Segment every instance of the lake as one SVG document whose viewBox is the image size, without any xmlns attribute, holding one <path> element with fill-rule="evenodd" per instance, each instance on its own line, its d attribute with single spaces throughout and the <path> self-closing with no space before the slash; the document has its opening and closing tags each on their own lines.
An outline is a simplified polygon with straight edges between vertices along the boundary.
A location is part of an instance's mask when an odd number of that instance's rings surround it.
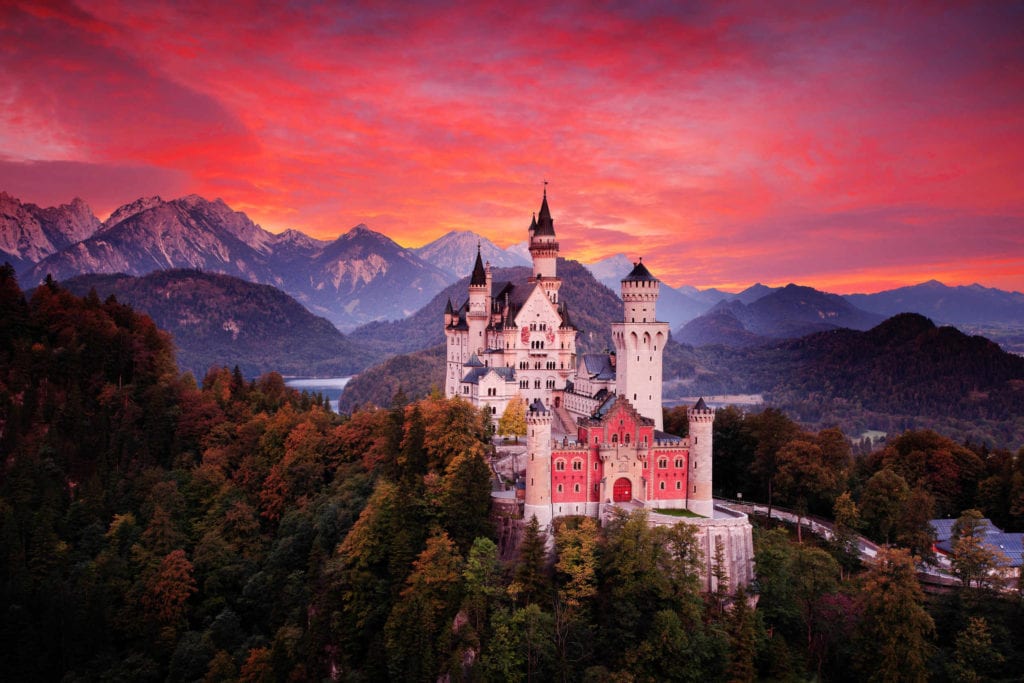
<svg viewBox="0 0 1024 683">
<path fill-rule="evenodd" d="M 289 378 L 285 380 L 285 384 L 300 391 L 307 391 L 311 393 L 320 393 L 329 399 L 331 410 L 338 412 L 338 400 L 345 386 L 350 380 L 351 376 L 346 377 L 322 378 Z"/>
</svg>

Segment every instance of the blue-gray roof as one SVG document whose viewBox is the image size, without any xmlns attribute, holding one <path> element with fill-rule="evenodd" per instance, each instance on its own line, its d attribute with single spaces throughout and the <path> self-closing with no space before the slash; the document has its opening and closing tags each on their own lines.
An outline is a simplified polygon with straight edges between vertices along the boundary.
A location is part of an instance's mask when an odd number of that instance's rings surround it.
<svg viewBox="0 0 1024 683">
<path fill-rule="evenodd" d="M 608 380 L 615 379 L 616 375 L 615 368 L 611 365 L 610 356 L 607 354 L 583 354 L 583 362 L 585 371 L 589 374 L 591 379 L 604 380 Z"/>
<path fill-rule="evenodd" d="M 463 383 L 478 384 L 480 379 L 487 375 L 490 371 L 499 375 L 506 382 L 515 380 L 515 372 L 514 368 L 502 367 L 488 367 L 475 367 L 466 374 L 462 380 Z"/>
<path fill-rule="evenodd" d="M 1024 559 L 1024 533 L 1007 533 L 998 528 L 988 518 L 983 518 L 980 522 L 979 529 L 984 531 L 983 541 L 986 546 L 1003 554 L 1009 561 L 1009 565 L 1015 567 L 1021 567 Z M 934 519 L 929 521 L 936 533 L 936 548 L 950 555 L 953 551 L 953 528 L 957 519 Z"/>
<path fill-rule="evenodd" d="M 541 400 L 538 397 L 529 407 L 529 411 L 532 412 L 546 413 L 549 412 Z"/>
<path fill-rule="evenodd" d="M 667 442 L 682 443 L 682 437 L 658 430 L 654 430 L 654 440 L 662 442 Z"/>
<path fill-rule="evenodd" d="M 477 355 L 473 353 L 464 365 L 464 367 L 484 367 L 484 362 L 480 361 Z"/>
<path fill-rule="evenodd" d="M 612 394 L 593 412 L 593 417 L 598 418 L 604 417 L 611 409 L 615 405 L 617 398 L 616 394 Z"/>
</svg>

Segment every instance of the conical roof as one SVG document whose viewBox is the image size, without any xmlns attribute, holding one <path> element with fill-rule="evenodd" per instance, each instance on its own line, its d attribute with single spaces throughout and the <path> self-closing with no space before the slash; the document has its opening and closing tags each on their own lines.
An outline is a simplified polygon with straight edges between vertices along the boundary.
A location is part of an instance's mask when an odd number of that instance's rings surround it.
<svg viewBox="0 0 1024 683">
<path fill-rule="evenodd" d="M 553 221 L 550 210 L 548 206 L 545 188 L 541 207 L 537 217 L 537 225 L 534 234 L 545 236 L 555 236 Z"/>
<path fill-rule="evenodd" d="M 704 401 L 703 397 L 700 397 L 694 407 L 695 410 L 708 410 L 708 407 Z"/>
<path fill-rule="evenodd" d="M 657 280 L 644 265 L 641 258 L 641 260 L 635 264 L 630 274 L 623 278 L 622 282 L 645 281 L 657 281 Z"/>
<path fill-rule="evenodd" d="M 470 285 L 486 285 L 486 272 L 483 263 L 479 243 L 475 262 L 471 278 Z"/>
</svg>

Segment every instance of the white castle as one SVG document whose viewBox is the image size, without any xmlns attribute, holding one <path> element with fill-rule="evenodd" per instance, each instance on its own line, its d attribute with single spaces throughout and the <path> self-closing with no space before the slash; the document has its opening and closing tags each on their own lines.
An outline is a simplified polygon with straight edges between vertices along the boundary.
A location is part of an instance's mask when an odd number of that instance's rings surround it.
<svg viewBox="0 0 1024 683">
<path fill-rule="evenodd" d="M 529 248 L 534 266 L 526 288 L 492 280 L 491 269 L 477 253 L 466 303 L 455 309 L 449 300 L 444 316 L 446 340 L 446 396 L 459 396 L 479 407 L 487 406 L 496 422 L 511 401 L 522 397 L 528 404 L 524 518 L 534 516 L 547 528 L 555 517 L 572 515 L 603 516 L 609 506 L 640 506 L 649 508 L 652 524 L 672 524 L 681 520 L 656 510 L 687 509 L 701 517 L 686 521 L 698 525 L 708 566 L 705 578 L 711 589 L 710 563 L 720 543 L 725 554 L 731 586 L 748 583 L 753 578 L 751 528 L 745 515 L 713 504 L 712 495 L 712 452 L 714 412 L 701 399 L 688 411 L 689 435 L 683 438 L 662 432 L 662 355 L 669 336 L 668 323 L 657 321 L 658 281 L 641 261 L 621 280 L 622 320 L 611 324 L 615 353 L 577 355 L 576 336 L 567 305 L 558 298 L 561 282 L 556 269 L 559 248 L 545 191 L 540 209 L 529 227 Z"/>
</svg>

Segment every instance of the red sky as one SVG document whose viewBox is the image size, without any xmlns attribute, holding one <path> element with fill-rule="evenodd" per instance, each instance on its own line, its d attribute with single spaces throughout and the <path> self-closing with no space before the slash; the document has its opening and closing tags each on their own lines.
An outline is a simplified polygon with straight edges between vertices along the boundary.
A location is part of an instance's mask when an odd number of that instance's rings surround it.
<svg viewBox="0 0 1024 683">
<path fill-rule="evenodd" d="M 847 3 L 682 2 L 539 2 L 293 3 L 270 10 L 258 3 L 101 1 L 0 3 L 0 188 L 23 200 L 51 206 L 81 195 L 100 216 L 142 195 L 219 197 L 273 232 L 290 227 L 331 238 L 362 222 L 407 246 L 418 246 L 454 229 L 471 229 L 505 246 L 523 239 L 545 178 L 563 254 L 586 262 L 619 252 L 644 257 L 652 272 L 670 284 L 738 289 L 758 281 L 773 285 L 795 282 L 835 292 L 875 291 L 934 278 L 949 284 L 981 284 L 1024 292 L 1024 5 L 1009 2 Z"/>
</svg>

